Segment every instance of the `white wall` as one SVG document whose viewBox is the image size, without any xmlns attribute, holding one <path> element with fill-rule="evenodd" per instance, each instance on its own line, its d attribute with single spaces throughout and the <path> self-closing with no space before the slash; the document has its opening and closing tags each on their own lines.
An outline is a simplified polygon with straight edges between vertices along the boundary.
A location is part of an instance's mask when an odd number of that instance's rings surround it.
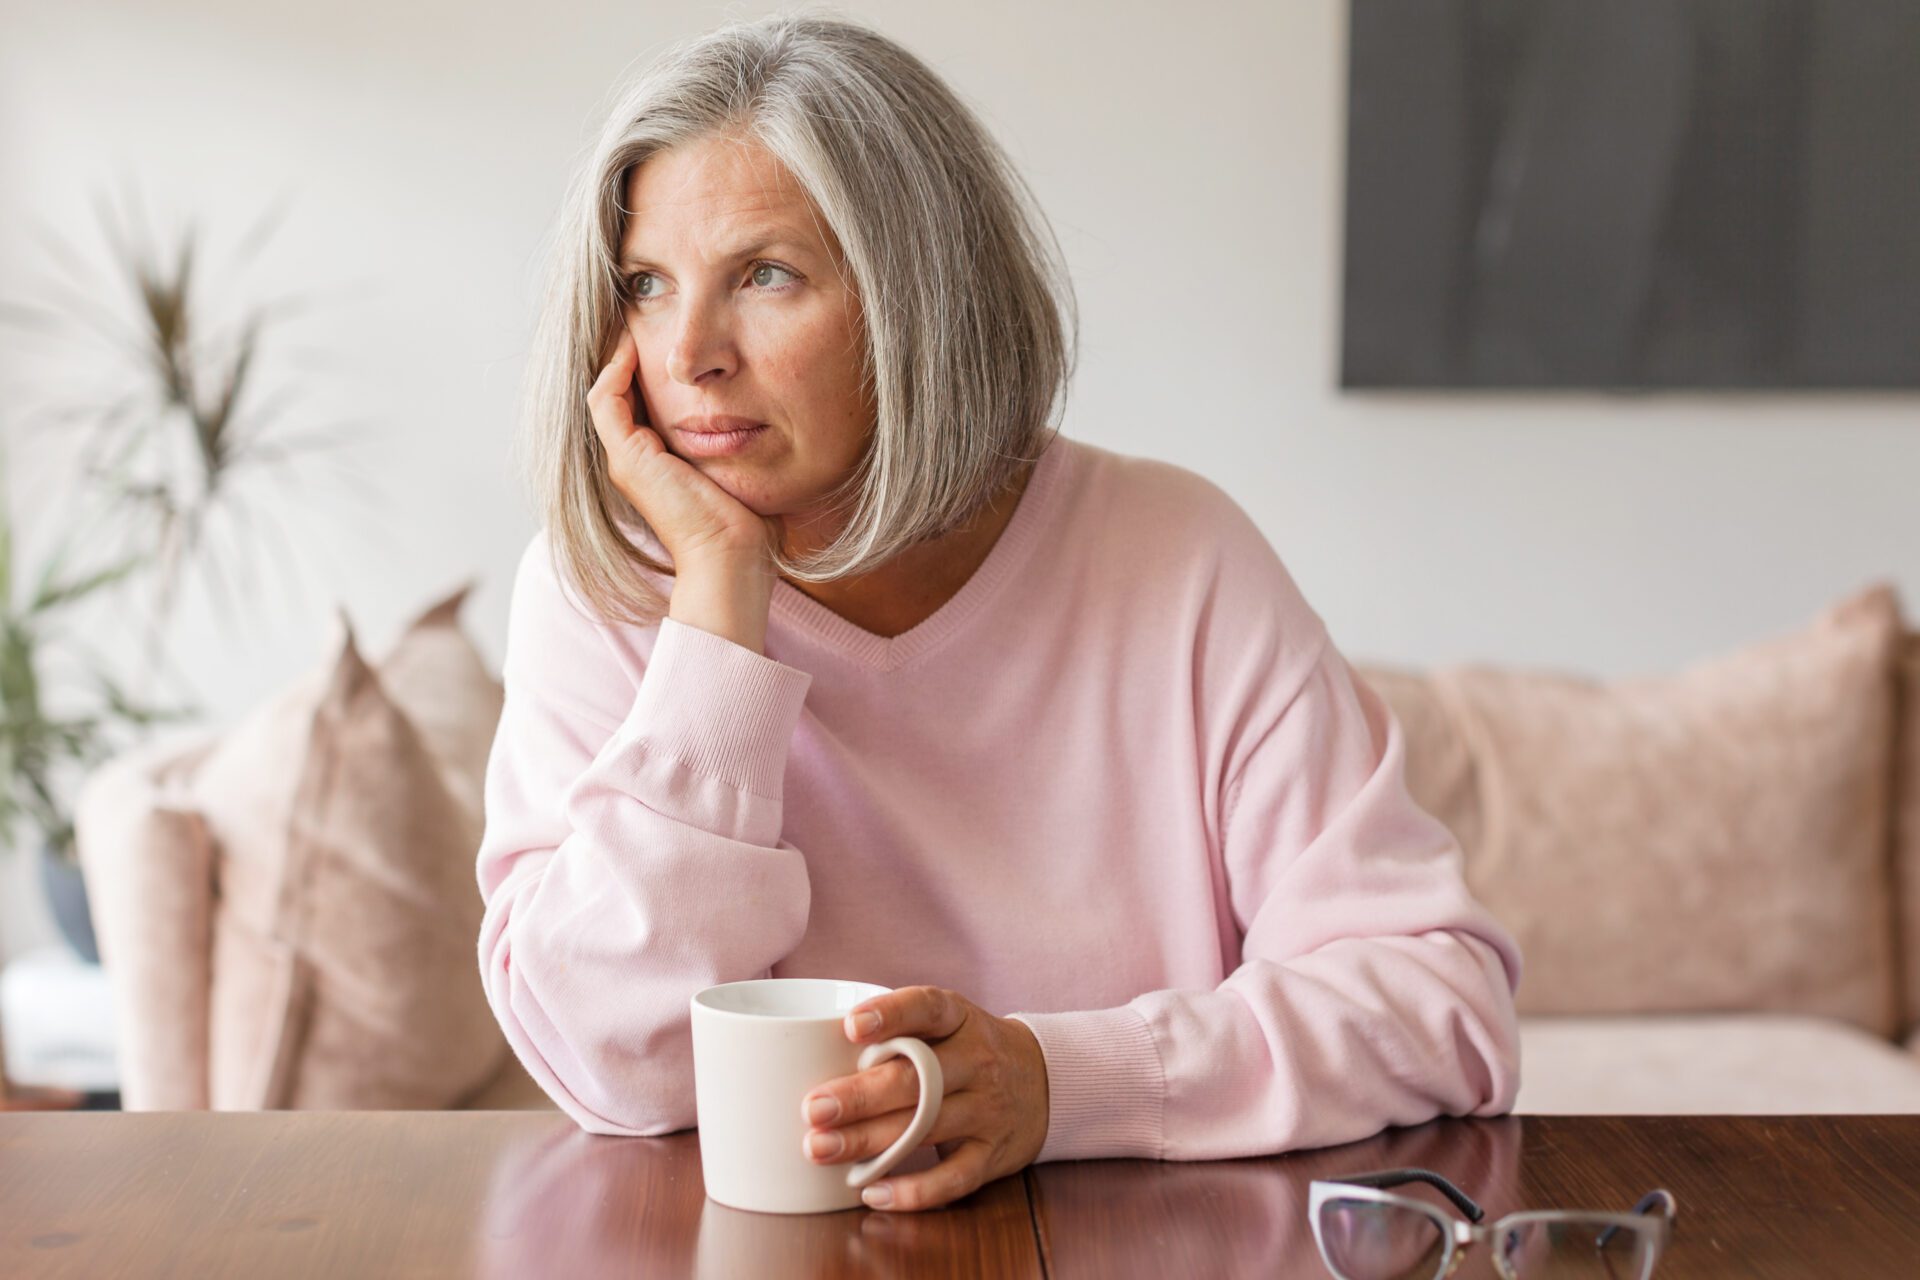
<svg viewBox="0 0 1920 1280">
<path fill-rule="evenodd" d="M 1343 0 L 942 4 L 929 2 L 843 5 L 925 56 L 982 113 L 1035 186 L 1067 250 L 1083 308 L 1083 363 L 1067 412 L 1067 433 L 1124 451 L 1171 458 L 1220 482 L 1260 521 L 1350 656 L 1421 663 L 1471 659 L 1552 664 L 1608 676 L 1665 669 L 1803 621 L 1852 587 L 1884 575 L 1912 598 L 1920 580 L 1920 402 L 1897 396 L 1342 395 L 1336 391 L 1345 25 Z M 533 526 L 505 458 L 542 234 L 612 82 L 664 42 L 773 7 L 759 4 L 257 3 L 0 3 L 0 294 L 29 289 L 45 276 L 29 224 L 60 226 L 98 263 L 103 253 L 91 195 L 135 181 L 168 228 L 197 214 L 223 262 L 250 221 L 284 193 L 291 211 L 265 252 L 234 283 L 245 297 L 318 288 L 325 308 L 290 328 L 280 367 L 309 398 L 303 422 L 361 416 L 378 434 L 356 457 L 377 490 L 301 479 L 263 494 L 299 546 L 306 580 L 259 585 L 245 627 L 220 619 L 199 587 L 188 596 L 173 649 L 212 712 L 230 718 L 319 656 L 326 612 L 339 601 L 375 648 L 429 597 L 477 574 L 467 621 L 497 664 L 514 561 Z M 0 343 L 0 419 L 21 462 L 14 497 L 38 530 L 62 529 L 59 455 L 45 440 L 25 449 L 11 417 L 42 382 L 47 353 Z M 50 936 L 23 858 L 0 873 L 0 956 Z M 123 620 L 100 618 L 93 640 L 125 648 Z"/>
</svg>

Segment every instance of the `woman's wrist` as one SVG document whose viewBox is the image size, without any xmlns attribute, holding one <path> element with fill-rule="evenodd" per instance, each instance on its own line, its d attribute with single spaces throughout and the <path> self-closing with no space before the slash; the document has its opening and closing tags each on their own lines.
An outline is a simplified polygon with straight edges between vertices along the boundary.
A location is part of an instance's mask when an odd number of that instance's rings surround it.
<svg viewBox="0 0 1920 1280">
<path fill-rule="evenodd" d="M 718 635 L 757 653 L 763 653 L 774 578 L 766 564 L 721 559 L 678 565 L 667 615 L 679 622 Z"/>
</svg>

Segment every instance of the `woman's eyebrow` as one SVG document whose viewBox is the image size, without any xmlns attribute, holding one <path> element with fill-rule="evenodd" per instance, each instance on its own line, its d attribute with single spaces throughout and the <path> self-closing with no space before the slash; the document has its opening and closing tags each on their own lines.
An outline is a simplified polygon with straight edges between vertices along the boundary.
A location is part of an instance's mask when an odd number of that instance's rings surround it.
<svg viewBox="0 0 1920 1280">
<path fill-rule="evenodd" d="M 786 248 L 809 252 L 806 245 L 783 232 L 763 233 L 763 234 L 728 251 L 725 256 L 732 261 L 754 255 L 773 248 Z M 620 261 L 623 267 L 635 267 L 646 265 L 650 260 L 640 253 L 630 252 Z"/>
</svg>

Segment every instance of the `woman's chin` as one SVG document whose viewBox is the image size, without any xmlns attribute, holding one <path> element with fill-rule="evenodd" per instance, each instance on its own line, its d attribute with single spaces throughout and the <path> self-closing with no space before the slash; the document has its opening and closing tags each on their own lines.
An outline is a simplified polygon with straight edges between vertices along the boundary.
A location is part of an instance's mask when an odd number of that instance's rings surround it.
<svg viewBox="0 0 1920 1280">
<path fill-rule="evenodd" d="M 818 485 L 788 477 L 779 463 L 739 458 L 691 459 L 698 470 L 731 497 L 761 517 L 784 517 L 791 523 L 810 526 L 822 519 L 823 489 Z"/>
<path fill-rule="evenodd" d="M 729 460 L 714 460 L 724 465 L 701 465 L 699 469 L 723 491 L 757 515 L 767 516 L 780 514 L 784 507 L 783 499 L 777 489 L 770 485 L 765 477 L 755 474 L 753 468 L 725 465 Z"/>
</svg>

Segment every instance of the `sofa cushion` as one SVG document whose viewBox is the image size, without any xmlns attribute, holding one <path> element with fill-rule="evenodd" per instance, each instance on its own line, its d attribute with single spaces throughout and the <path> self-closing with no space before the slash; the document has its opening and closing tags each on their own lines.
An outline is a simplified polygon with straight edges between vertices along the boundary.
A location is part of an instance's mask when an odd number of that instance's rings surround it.
<svg viewBox="0 0 1920 1280">
<path fill-rule="evenodd" d="M 1522 1017 L 1522 1084 L 1513 1110 L 1515 1114 L 1920 1114 L 1920 1059 L 1850 1024 L 1794 1015 L 1728 1014 L 1631 1017 Z"/>
<path fill-rule="evenodd" d="M 1899 743 L 1894 806 L 1894 879 L 1899 919 L 1904 997 L 1903 1030 L 1920 1050 L 1920 634 L 1909 632 L 1901 638 L 1899 661 Z"/>
<path fill-rule="evenodd" d="M 180 796 L 179 785 L 218 740 L 212 730 L 197 728 L 165 732 L 117 755 L 88 774 L 74 801 L 75 846 L 82 865 L 103 969 L 112 991 L 121 1107 L 127 1110 L 182 1110 L 208 1107 L 208 1074 L 211 890 L 215 853 L 201 813 Z"/>
<path fill-rule="evenodd" d="M 1363 666 L 1406 730 L 1408 786 L 1462 841 L 1470 887 L 1515 935 L 1528 964 L 1516 998 L 1522 1014 L 1774 1011 L 1838 1018 L 1889 1036 L 1900 1023 L 1888 859 L 1896 653 L 1903 629 L 1891 588 L 1876 585 L 1828 609 L 1805 631 L 1761 642 L 1668 676 L 1604 681 L 1549 671 L 1456 666 L 1429 673 Z"/>
<path fill-rule="evenodd" d="M 487 760 L 503 706 L 504 690 L 459 623 L 459 612 L 473 587 L 470 582 L 422 612 L 406 629 L 379 664 L 380 683 L 419 732 L 435 759 L 441 764 L 443 777 L 460 806 L 479 814 Z"/>
<path fill-rule="evenodd" d="M 485 712 L 499 705 L 499 687 L 479 661 L 431 664 L 422 655 L 465 645 L 451 614 L 464 590 L 417 618 L 377 670 L 362 658 L 345 614 L 337 616 L 326 660 L 227 731 L 193 775 L 192 790 L 218 851 L 212 945 L 209 1093 L 214 1108 L 441 1108 L 457 1105 L 496 1076 L 507 1050 L 478 979 L 473 953 L 482 906 L 471 870 L 482 827 L 471 737 L 493 732 Z M 439 708 L 431 732 L 407 713 L 408 704 Z"/>
</svg>

